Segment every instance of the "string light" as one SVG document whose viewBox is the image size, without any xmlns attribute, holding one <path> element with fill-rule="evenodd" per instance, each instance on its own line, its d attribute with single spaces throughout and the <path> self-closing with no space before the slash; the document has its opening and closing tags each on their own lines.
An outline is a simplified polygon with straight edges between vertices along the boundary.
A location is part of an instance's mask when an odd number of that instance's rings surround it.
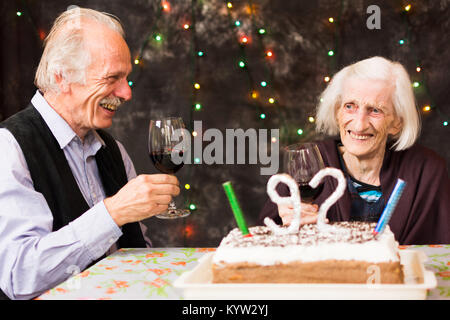
<svg viewBox="0 0 450 320">
<path fill-rule="evenodd" d="M 267 82 L 265 81 L 261 81 L 260 84 L 262 87 L 266 87 L 267 86 Z"/>
<path fill-rule="evenodd" d="M 189 190 L 190 189 L 190 185 L 189 184 L 185 184 L 185 186 L 184 186 L 186 190 Z"/>
<path fill-rule="evenodd" d="M 251 96 L 253 99 L 257 99 L 258 97 L 259 96 L 257 91 L 252 91 L 251 94 Z"/>
<path fill-rule="evenodd" d="M 162 36 L 160 34 L 156 34 L 158 35 L 155 35 L 155 40 L 157 41 L 161 41 L 162 40 Z"/>
<path fill-rule="evenodd" d="M 189 205 L 189 209 L 192 210 L 192 211 L 197 209 L 196 205 L 192 203 Z"/>
<path fill-rule="evenodd" d="M 242 36 L 240 39 L 241 44 L 247 44 L 249 40 L 250 39 L 246 36 Z"/>
<path fill-rule="evenodd" d="M 268 57 L 272 57 L 273 56 L 273 52 L 271 50 L 267 50 L 269 51 L 266 51 L 266 56 Z"/>
<path fill-rule="evenodd" d="M 196 137 L 198 134 L 196 131 L 193 131 L 192 134 L 192 136 Z"/>
<path fill-rule="evenodd" d="M 132 81 L 128 81 L 128 85 L 131 87 L 133 84 L 133 82 Z"/>
<path fill-rule="evenodd" d="M 315 118 L 311 116 L 308 118 L 308 120 L 310 123 L 314 123 L 315 122 Z"/>
<path fill-rule="evenodd" d="M 421 71 L 421 67 L 419 66 L 417 66 L 416 69 L 417 72 L 420 72 Z"/>
<path fill-rule="evenodd" d="M 261 113 L 260 116 L 261 119 L 265 119 L 266 117 L 267 116 L 263 113 Z"/>
<path fill-rule="evenodd" d="M 17 11 L 16 14 L 19 18 L 22 14 L 22 12 L 21 11 Z"/>
<path fill-rule="evenodd" d="M 298 129 L 297 132 L 298 135 L 302 135 L 303 134 L 303 130 L 302 129 Z"/>
<path fill-rule="evenodd" d="M 406 10 L 404 11 L 408 11 L 406 12 L 410 11 L 411 7 L 411 5 L 409 4 L 407 5 L 406 5 L 404 9 Z"/>
<path fill-rule="evenodd" d="M 200 58 L 201 57 L 204 55 L 204 52 L 202 51 L 198 51 L 197 54 Z"/>
<path fill-rule="evenodd" d="M 199 83 L 195 83 L 194 86 L 195 89 L 199 90 L 200 88 L 200 84 Z"/>
<path fill-rule="evenodd" d="M 417 82 L 413 82 L 413 86 L 414 88 L 418 88 L 420 85 L 420 83 L 416 81 Z"/>
<path fill-rule="evenodd" d="M 334 18 L 332 17 L 331 17 L 327 20 L 331 23 L 335 22 L 334 21 Z"/>
<path fill-rule="evenodd" d="M 333 56 L 334 55 L 334 51 L 333 50 L 329 50 L 328 52 L 328 56 Z"/>
<path fill-rule="evenodd" d="M 272 143 L 276 143 L 277 140 L 276 137 L 272 137 L 271 140 Z"/>
<path fill-rule="evenodd" d="M 403 45 L 405 42 L 405 40 L 403 39 L 401 39 L 397 42 L 401 45 Z"/>
<path fill-rule="evenodd" d="M 238 67 L 244 68 L 246 65 L 244 61 L 240 60 L 238 64 L 240 66 Z"/>
<path fill-rule="evenodd" d="M 134 62 L 134 64 L 137 64 L 135 65 L 139 64 L 140 60 L 139 59 L 135 59 Z"/>
<path fill-rule="evenodd" d="M 264 28 L 260 28 L 258 31 L 258 33 L 262 35 L 266 33 L 266 30 Z"/>
<path fill-rule="evenodd" d="M 196 103 L 198 104 L 195 104 L 194 108 L 196 109 L 194 110 L 198 110 L 197 111 L 202 109 L 202 105 L 200 103 Z"/>
<path fill-rule="evenodd" d="M 166 1 L 163 1 L 162 3 L 162 7 L 163 11 L 168 12 L 171 10 L 170 3 Z"/>
<path fill-rule="evenodd" d="M 194 158 L 194 162 L 197 164 L 201 163 L 200 162 L 200 158 Z"/>
<path fill-rule="evenodd" d="M 183 27 L 186 31 L 187 30 L 190 28 L 190 25 L 186 23 L 186 24 L 183 25 Z"/>
<path fill-rule="evenodd" d="M 228 2 L 227 5 L 227 6 L 230 10 L 233 6 L 231 2 Z"/>
<path fill-rule="evenodd" d="M 443 124 L 443 126 L 448 126 L 448 121 L 444 121 Z"/>
<path fill-rule="evenodd" d="M 184 229 L 185 235 L 185 236 L 189 238 L 190 237 L 193 235 L 193 227 L 191 225 L 187 225 L 187 227 L 186 225 Z"/>
<path fill-rule="evenodd" d="M 329 76 L 325 76 L 324 79 L 325 82 L 329 82 L 330 81 L 330 77 Z"/>
<path fill-rule="evenodd" d="M 241 24 L 242 23 L 238 20 L 236 20 L 234 24 L 235 24 L 236 27 L 239 27 Z"/>
<path fill-rule="evenodd" d="M 430 111 L 431 109 L 432 108 L 428 105 L 427 105 L 423 107 L 423 111 L 426 112 Z"/>
<path fill-rule="evenodd" d="M 275 99 L 271 97 L 271 98 L 268 99 L 269 103 L 274 104 L 275 103 Z"/>
</svg>

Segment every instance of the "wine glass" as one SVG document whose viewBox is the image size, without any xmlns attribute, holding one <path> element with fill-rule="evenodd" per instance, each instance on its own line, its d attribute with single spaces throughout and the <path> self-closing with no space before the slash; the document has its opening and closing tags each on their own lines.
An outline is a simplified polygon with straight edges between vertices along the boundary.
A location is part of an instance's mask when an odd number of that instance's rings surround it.
<svg viewBox="0 0 450 320">
<path fill-rule="evenodd" d="M 320 184 L 316 189 L 309 186 L 310 181 L 324 166 L 323 160 L 319 150 L 315 143 L 299 143 L 285 147 L 284 166 L 286 174 L 287 173 L 298 183 L 302 202 L 308 203 L 312 203 L 313 199 L 320 193 L 323 188 L 323 184 Z"/>
<path fill-rule="evenodd" d="M 184 124 L 182 119 L 178 117 L 168 117 L 150 121 L 149 129 L 148 148 L 150 158 L 156 168 L 161 172 L 167 174 L 175 174 L 183 166 L 184 162 L 183 156 L 187 150 L 186 141 L 189 137 L 186 132 Z M 156 215 L 156 217 L 164 219 L 174 219 L 188 216 L 191 212 L 186 209 L 177 209 L 173 200 L 172 199 L 166 212 Z"/>
</svg>

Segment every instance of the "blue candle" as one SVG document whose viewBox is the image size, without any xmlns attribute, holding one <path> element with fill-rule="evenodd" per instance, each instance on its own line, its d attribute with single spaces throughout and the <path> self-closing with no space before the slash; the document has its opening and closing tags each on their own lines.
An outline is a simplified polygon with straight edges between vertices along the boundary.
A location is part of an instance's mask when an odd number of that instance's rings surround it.
<svg viewBox="0 0 450 320">
<path fill-rule="evenodd" d="M 385 207 L 381 216 L 373 232 L 375 235 L 383 232 L 391 217 L 393 212 L 395 209 L 401 196 L 403 191 L 406 184 L 404 180 L 398 179 L 393 191 L 388 200 L 386 207 Z"/>
</svg>

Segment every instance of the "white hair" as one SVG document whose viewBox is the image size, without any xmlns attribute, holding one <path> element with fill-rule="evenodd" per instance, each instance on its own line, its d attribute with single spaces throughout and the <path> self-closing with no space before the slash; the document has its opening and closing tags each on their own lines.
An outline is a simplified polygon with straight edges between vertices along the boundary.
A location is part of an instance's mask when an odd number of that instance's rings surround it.
<svg viewBox="0 0 450 320">
<path fill-rule="evenodd" d="M 118 18 L 110 14 L 85 8 L 74 7 L 67 10 L 57 17 L 49 33 L 44 42 L 44 51 L 35 75 L 35 85 L 43 92 L 51 91 L 56 92 L 60 92 L 55 80 L 56 75 L 60 76 L 68 83 L 76 83 L 85 84 L 86 78 L 86 70 L 91 62 L 90 52 L 85 47 L 83 31 L 81 24 L 82 18 L 99 23 L 117 32 L 124 38 L 124 32 L 122 27 Z"/>
<path fill-rule="evenodd" d="M 401 118 L 402 124 L 401 131 L 396 136 L 392 137 L 395 141 L 392 147 L 397 151 L 403 150 L 412 146 L 418 138 L 420 131 L 420 118 L 417 108 L 410 78 L 406 70 L 400 63 L 391 61 L 382 57 L 372 57 L 355 63 L 344 68 L 334 75 L 327 87 L 320 96 L 320 101 L 317 108 L 316 119 L 316 131 L 330 135 L 336 135 L 340 132 L 336 118 L 336 112 L 342 102 L 341 100 L 342 90 L 344 82 L 351 78 L 375 80 L 382 80 L 386 81 L 392 85 L 394 90 L 391 97 L 395 112 L 397 117 Z"/>
</svg>

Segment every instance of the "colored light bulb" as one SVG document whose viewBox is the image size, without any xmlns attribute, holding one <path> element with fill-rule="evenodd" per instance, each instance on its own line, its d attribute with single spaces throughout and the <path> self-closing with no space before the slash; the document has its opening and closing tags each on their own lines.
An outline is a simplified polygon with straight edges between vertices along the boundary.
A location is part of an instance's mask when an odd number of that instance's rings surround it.
<svg viewBox="0 0 450 320">
<path fill-rule="evenodd" d="M 261 81 L 260 83 L 262 87 L 266 87 L 267 86 L 267 82 L 265 81 Z"/>
<path fill-rule="evenodd" d="M 298 129 L 297 132 L 298 135 L 302 135 L 303 134 L 303 130 L 302 129 Z"/>
</svg>

